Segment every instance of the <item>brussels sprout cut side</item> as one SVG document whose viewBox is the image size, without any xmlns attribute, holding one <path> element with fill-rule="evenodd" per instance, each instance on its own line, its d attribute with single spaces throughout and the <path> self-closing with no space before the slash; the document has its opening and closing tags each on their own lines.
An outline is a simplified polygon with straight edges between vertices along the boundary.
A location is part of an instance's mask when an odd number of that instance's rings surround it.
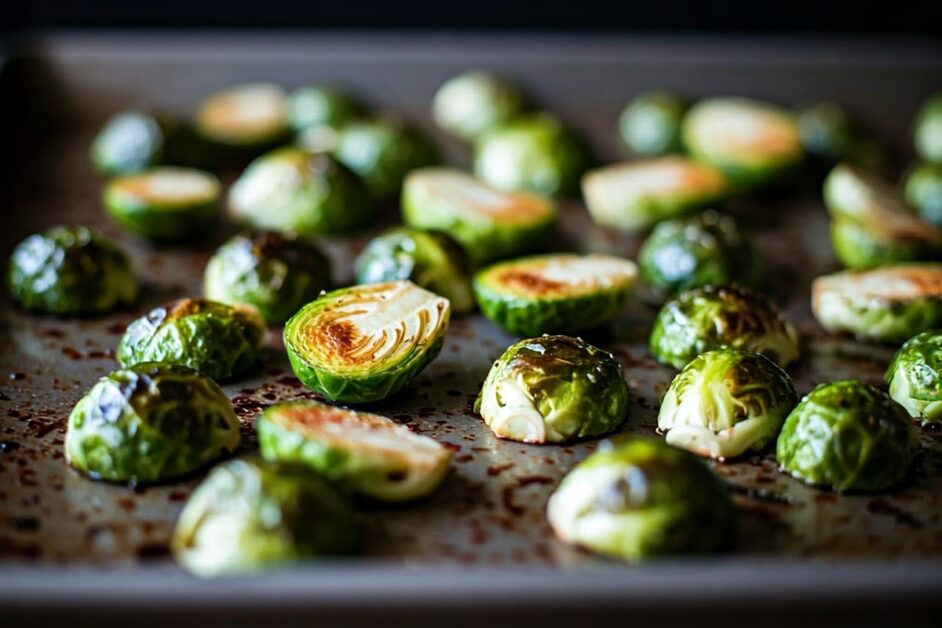
<svg viewBox="0 0 942 628">
<path fill-rule="evenodd" d="M 362 403 L 381 400 L 399 391 L 440 353 L 449 322 L 450 308 L 448 300 L 425 290 L 406 280 L 388 283 L 356 286 L 327 293 L 304 307 L 287 322 L 284 331 L 284 341 L 292 368 L 301 382 L 330 400 L 351 403 Z"/>
<path fill-rule="evenodd" d="M 711 166 L 698 163 L 681 156 L 667 156 L 657 158 L 621 163 L 588 172 L 582 179 L 583 195 L 589 212 L 594 222 L 601 226 L 630 231 L 642 229 L 664 220 L 686 215 L 697 208 L 720 200 L 728 194 L 729 187 L 725 175 Z"/>
<path fill-rule="evenodd" d="M 546 335 L 516 343 L 506 350 L 491 368 L 475 404 L 475 411 L 480 414 L 497 437 L 531 443 L 557 443 L 611 432 L 622 423 L 628 413 L 630 394 L 620 364 L 607 352 L 572 337 Z"/>
<path fill-rule="evenodd" d="M 404 185 L 402 203 L 404 221 L 411 227 L 441 231 L 455 239 L 477 264 L 527 252 L 538 248 L 551 233 L 557 218 L 557 211 L 553 203 L 539 196 L 525 192 L 506 192 L 500 191 L 461 171 L 447 168 L 427 168 L 410 173 Z"/>
<path fill-rule="evenodd" d="M 715 552 L 731 547 L 734 533 L 734 510 L 726 488 L 705 464 L 689 453 L 655 440 L 635 437 L 616 441 L 588 457 L 567 475 L 549 501 L 547 512 L 550 525 L 561 540 L 619 559 L 635 561 L 666 555 Z"/>
<path fill-rule="evenodd" d="M 935 163 L 942 163 L 942 91 L 926 99 L 916 117 L 914 140 L 916 151 L 922 159 Z"/>
<path fill-rule="evenodd" d="M 432 105 L 432 114 L 435 121 L 441 128 L 463 139 L 472 140 L 509 120 L 522 111 L 522 101 L 520 93 L 513 87 L 490 73 L 478 70 L 471 70 L 450 79 L 439 88 L 434 97 Z"/>
<path fill-rule="evenodd" d="M 907 411 L 883 392 L 859 381 L 848 380 L 819 385 L 805 396 L 787 418 L 777 442 L 776 457 L 783 470 L 809 484 L 828 487 L 840 491 L 881 491 L 898 484 L 906 475 L 915 450 L 916 434 Z"/>
<path fill-rule="evenodd" d="M 321 477 L 302 466 L 249 459 L 236 459 L 215 468 L 190 496 L 177 521 L 171 541 L 171 549 L 180 565 L 195 575 L 206 577 L 240 574 L 314 557 L 350 553 L 359 546 L 359 532 L 356 514 L 346 499 Z"/>
<path fill-rule="evenodd" d="M 636 156 L 656 156 L 678 151 L 680 147 L 680 126 L 686 107 L 685 103 L 677 96 L 669 92 L 657 90 L 643 93 L 631 101 L 621 113 L 618 124 L 620 136 L 626 145 Z"/>
<path fill-rule="evenodd" d="M 67 460 L 75 468 L 97 479 L 120 482 L 149 483 L 165 481 L 187 474 L 237 449 L 241 441 L 239 422 L 227 397 L 215 382 L 191 369 L 180 366 L 152 363 L 141 363 L 103 377 L 75 406 L 69 418 L 65 446 Z"/>
<path fill-rule="evenodd" d="M 474 279 L 475 296 L 479 307 L 485 316 L 511 333 L 526 336 L 534 336 L 545 333 L 566 333 L 591 328 L 606 322 L 614 316 L 625 302 L 637 276 L 637 268 L 633 262 L 617 257 L 602 255 L 551 254 L 523 258 L 495 264 L 479 272 Z"/>
<path fill-rule="evenodd" d="M 274 405 L 264 411 L 257 421 L 260 448 L 264 458 L 305 464 L 329 479 L 346 482 L 359 493 L 382 501 L 399 502 L 417 499 L 432 493 L 445 477 L 451 458 L 451 452 L 432 438 L 419 435 L 383 416 L 341 408 L 314 401 Z"/>
<path fill-rule="evenodd" d="M 8 286 L 12 300 L 28 311 L 66 316 L 99 314 L 135 303 L 139 292 L 139 285 L 127 256 L 120 248 L 100 234 L 85 227 L 72 227 L 56 226 L 42 233 L 31 235 L 18 244 L 12 253 L 8 266 Z"/>
<path fill-rule="evenodd" d="M 138 111 L 123 111 L 115 114 L 109 119 L 93 141 L 91 149 L 92 162 L 100 172 L 107 175 L 120 175 L 138 172 L 159 164 L 163 155 L 165 136 L 165 130 L 159 120 L 147 113 Z"/>
<path fill-rule="evenodd" d="M 253 153 L 273 146 L 287 139 L 290 127 L 287 95 L 279 86 L 267 83 L 251 83 L 231 87 L 212 94 L 200 103 L 194 117 L 194 130 L 204 139 L 221 148 L 233 153 Z"/>
<path fill-rule="evenodd" d="M 929 423 L 942 423 L 942 330 L 930 330 L 921 333 L 906 341 L 896 353 L 885 375 L 891 398 L 900 404 L 914 417 Z"/>
<path fill-rule="evenodd" d="M 905 194 L 906 200 L 910 206 L 916 209 L 922 219 L 938 229 L 942 229 L 942 163 L 938 164 L 925 163 L 917 165 L 910 170 L 905 181 Z"/>
<path fill-rule="evenodd" d="M 359 108 L 350 96 L 340 89 L 332 86 L 304 86 L 293 91 L 288 98 L 288 115 L 291 126 L 295 132 L 301 132 L 313 128 L 325 127 L 334 129 L 338 129 L 355 118 L 359 113 Z"/>
</svg>

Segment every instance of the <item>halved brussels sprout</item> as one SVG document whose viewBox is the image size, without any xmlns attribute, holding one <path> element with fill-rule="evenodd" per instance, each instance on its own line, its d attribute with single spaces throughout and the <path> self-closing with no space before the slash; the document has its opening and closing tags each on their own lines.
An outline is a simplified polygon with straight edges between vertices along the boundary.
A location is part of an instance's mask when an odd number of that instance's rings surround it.
<svg viewBox="0 0 942 628">
<path fill-rule="evenodd" d="M 432 438 L 416 434 L 388 418 L 374 414 L 335 407 L 315 400 L 280 404 L 268 408 L 260 415 L 256 424 L 261 452 L 264 458 L 305 464 L 328 478 L 347 483 L 358 493 L 380 500 L 394 502 L 409 501 L 429 495 L 440 485 L 448 470 L 451 452 Z"/>
<path fill-rule="evenodd" d="M 194 130 L 204 139 L 230 151 L 251 153 L 269 148 L 287 139 L 290 130 L 287 95 L 281 87 L 268 83 L 250 83 L 230 87 L 213 93 L 200 103 L 194 117 Z"/>
<path fill-rule="evenodd" d="M 942 91 L 931 96 L 924 102 L 916 116 L 914 140 L 916 151 L 926 161 L 937 163 L 942 163 Z"/>
<path fill-rule="evenodd" d="M 859 338 L 894 343 L 900 343 L 922 331 L 942 326 L 942 264 L 906 264 L 863 271 L 846 271 L 816 278 L 812 285 L 812 310 L 820 325 L 829 332 L 850 332 Z"/>
<path fill-rule="evenodd" d="M 179 299 L 157 308 L 130 324 L 118 345 L 117 360 L 125 368 L 145 361 L 188 366 L 215 380 L 226 380 L 241 376 L 256 366 L 266 331 L 264 321 L 254 307 L 242 305 L 232 306 L 204 299 Z"/>
<path fill-rule="evenodd" d="M 375 203 L 358 177 L 328 155 L 308 153 L 297 148 L 285 147 L 268 153 L 253 161 L 233 185 L 229 194 L 229 208 L 234 217 L 259 229 L 306 234 L 336 234 L 349 232 L 364 227 L 372 221 L 375 213 Z"/>
<path fill-rule="evenodd" d="M 657 225 L 642 245 L 639 254 L 639 263 L 642 276 L 648 284 L 668 294 L 682 290 L 711 284 L 718 285 L 739 282 L 750 284 L 757 280 L 760 270 L 752 248 L 741 232 L 733 217 L 710 210 L 696 217 L 666 221 Z"/>
<path fill-rule="evenodd" d="M 116 178 L 106 184 L 103 191 L 103 203 L 109 214 L 121 227 L 137 235 L 157 241 L 178 241 L 204 234 L 215 222 L 220 190 L 220 184 L 217 178 L 209 173 L 194 169 L 165 166 Z"/>
<path fill-rule="evenodd" d="M 675 155 L 616 164 L 590 171 L 583 177 L 582 188 L 586 206 L 594 222 L 601 226 L 631 231 L 645 228 L 664 220 L 686 215 L 698 208 L 721 200 L 729 192 L 729 184 L 724 174 L 711 166 L 693 161 L 685 157 Z"/>
<path fill-rule="evenodd" d="M 352 98 L 344 91 L 334 86 L 304 86 L 292 91 L 288 99 L 288 115 L 291 126 L 297 132 L 301 132 L 311 128 L 326 127 L 337 129 L 356 118 L 359 113 L 359 108 Z"/>
<path fill-rule="evenodd" d="M 787 415 L 799 401 L 789 376 L 773 362 L 761 354 L 733 349 L 720 349 L 705 352 L 690 361 L 673 380 L 663 399 L 658 417 L 658 429 L 665 433 L 667 443 L 700 455 L 722 460 L 738 456 L 749 451 L 759 452 L 776 437 Z"/>
<path fill-rule="evenodd" d="M 435 94 L 432 105 L 432 114 L 435 121 L 441 128 L 463 139 L 472 140 L 507 121 L 522 111 L 522 99 L 518 90 L 491 73 L 478 70 L 471 70 L 451 78 L 442 85 Z"/>
<path fill-rule="evenodd" d="M 615 558 L 636 561 L 664 555 L 716 552 L 731 547 L 734 534 L 734 510 L 727 489 L 705 464 L 690 453 L 651 439 L 633 437 L 606 444 L 571 470 L 548 501 L 547 515 L 551 526 L 560 539 Z"/>
<path fill-rule="evenodd" d="M 403 220 L 411 227 L 441 231 L 455 239 L 477 264 L 530 251 L 539 247 L 551 233 L 557 218 L 556 206 L 549 200 L 527 192 L 506 192 L 500 191 L 461 171 L 448 168 L 425 168 L 410 173 L 404 184 L 402 199 Z"/>
<path fill-rule="evenodd" d="M 361 252 L 354 264 L 357 284 L 380 283 L 407 279 L 420 286 L 449 299 L 453 313 L 465 313 L 471 311 L 475 305 L 471 285 L 471 264 L 465 252 L 452 238 L 443 233 L 403 227 L 398 227 L 387 231 L 371 240 Z"/>
<path fill-rule="evenodd" d="M 678 151 L 680 147 L 680 125 L 687 105 L 675 94 L 660 89 L 643 93 L 633 99 L 622 112 L 619 119 L 619 132 L 623 141 L 634 154 L 642 156 L 657 156 Z"/>
<path fill-rule="evenodd" d="M 620 310 L 630 292 L 637 275 L 637 266 L 629 260 L 607 255 L 548 254 L 521 258 L 495 264 L 481 271 L 475 276 L 473 284 L 477 304 L 485 316 L 511 333 L 524 336 L 534 336 L 546 333 L 567 333 L 594 327 L 607 322 Z"/>
<path fill-rule="evenodd" d="M 508 348 L 492 367 L 475 402 L 475 408 L 497 437 L 529 443 L 557 443 L 612 432 L 624 421 L 629 409 L 630 393 L 620 365 L 611 354 L 574 337 L 546 335 L 521 341 Z"/>
<path fill-rule="evenodd" d="M 799 110 L 797 119 L 801 144 L 806 152 L 826 162 L 837 162 L 847 158 L 855 141 L 855 136 L 851 120 L 843 108 L 833 102 L 823 101 Z"/>
<path fill-rule="evenodd" d="M 922 219 L 938 229 L 942 229 L 942 164 L 923 163 L 912 168 L 905 179 L 905 194 L 906 200 L 910 206 L 917 210 Z"/>
<path fill-rule="evenodd" d="M 742 287 L 732 286 L 706 286 L 682 292 L 668 300 L 661 309 L 654 323 L 649 342 L 650 351 L 659 362 L 680 369 L 700 354 L 713 349 L 731 348 L 760 353 L 784 368 L 798 359 L 799 352 L 797 332 L 770 300 Z"/>
<path fill-rule="evenodd" d="M 687 113 L 683 121 L 681 131 L 683 143 L 693 158 L 722 170 L 740 187 L 748 187 L 768 181 L 794 166 L 804 157 L 798 122 L 793 114 L 773 105 L 743 98 L 718 97 L 703 100 L 695 104 Z"/>
<path fill-rule="evenodd" d="M 359 529 L 356 514 L 345 497 L 324 479 L 303 466 L 250 459 L 235 459 L 215 468 L 193 492 L 178 518 L 171 541 L 172 553 L 183 568 L 199 576 L 206 577 L 244 573 L 310 558 L 354 552 L 359 544 Z"/>
<path fill-rule="evenodd" d="M 885 376 L 891 398 L 900 404 L 913 416 L 925 422 L 936 423 L 942 422 L 942 330 L 928 330 L 908 339 L 895 354 Z"/>
<path fill-rule="evenodd" d="M 8 285 L 12 299 L 26 310 L 63 316 L 97 314 L 130 305 L 136 301 L 139 291 L 139 285 L 127 255 L 116 245 L 97 232 L 88 228 L 56 226 L 40 234 L 34 234 L 21 241 L 12 252 L 8 268 Z"/>
<path fill-rule="evenodd" d="M 256 307 L 267 323 L 282 324 L 301 307 L 332 286 L 331 267 L 329 259 L 313 244 L 293 237 L 267 232 L 250 235 L 237 235 L 223 244 L 209 261 L 204 272 L 204 293 L 206 298 L 231 305 L 245 303 Z"/>
<path fill-rule="evenodd" d="M 91 155 L 93 163 L 100 172 L 107 175 L 120 175 L 138 172 L 159 164 L 162 159 L 165 139 L 165 127 L 157 118 L 145 112 L 129 110 L 116 113 L 106 123 L 96 136 L 91 147 Z"/>
<path fill-rule="evenodd" d="M 100 379 L 76 405 L 69 417 L 65 445 L 66 457 L 70 465 L 96 479 L 135 483 L 150 483 L 170 480 L 194 471 L 237 449 L 241 441 L 239 422 L 228 398 L 215 382 L 190 368 L 171 364 L 141 363 L 114 372 Z"/>
<path fill-rule="evenodd" d="M 783 470 L 809 484 L 828 487 L 838 491 L 881 491 L 899 483 L 907 473 L 916 446 L 916 434 L 907 411 L 882 391 L 856 380 L 848 380 L 817 385 L 788 415 L 777 441 L 776 457 Z"/>
<path fill-rule="evenodd" d="M 557 118 L 547 113 L 536 113 L 518 117 L 480 136 L 475 145 L 474 166 L 475 175 L 496 188 L 507 191 L 529 191 L 545 196 L 568 195 L 576 192 L 579 178 L 586 166 L 586 159 L 581 146 Z"/>
<path fill-rule="evenodd" d="M 449 323 L 450 307 L 448 300 L 421 288 L 408 280 L 386 283 L 355 286 L 327 293 L 304 307 L 287 322 L 284 331 L 284 342 L 293 371 L 302 383 L 330 400 L 351 403 L 362 403 L 381 400 L 397 392 L 430 363 L 440 352 Z"/>
</svg>

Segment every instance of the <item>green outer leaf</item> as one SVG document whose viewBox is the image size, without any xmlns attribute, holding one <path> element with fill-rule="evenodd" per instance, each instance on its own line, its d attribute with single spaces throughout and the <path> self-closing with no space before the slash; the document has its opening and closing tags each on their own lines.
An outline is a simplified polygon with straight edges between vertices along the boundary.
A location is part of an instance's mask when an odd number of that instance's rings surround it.
<svg viewBox="0 0 942 628">
<path fill-rule="evenodd" d="M 449 79 L 437 90 L 433 99 L 432 112 L 435 122 L 443 129 L 465 140 L 472 140 L 501 125 L 520 113 L 523 107 L 521 95 L 517 89 L 490 73 L 478 70 L 470 70 Z"/>
<path fill-rule="evenodd" d="M 849 157 L 856 138 L 851 120 L 843 108 L 833 102 L 823 101 L 804 108 L 799 112 L 797 118 L 802 145 L 807 153 L 827 162 L 835 162 Z"/>
<path fill-rule="evenodd" d="M 942 92 L 937 92 L 925 101 L 917 114 L 914 125 L 914 142 L 916 151 L 924 160 L 936 163 L 942 163 Z"/>
<path fill-rule="evenodd" d="M 138 172 L 160 163 L 163 156 L 166 129 L 157 118 L 143 111 L 125 110 L 111 116 L 93 140 L 90 152 L 93 164 L 100 173 L 107 175 L 118 175 Z"/>
<path fill-rule="evenodd" d="M 905 197 L 909 205 L 917 210 L 922 219 L 938 228 L 942 228 L 942 164 L 922 163 L 914 166 L 909 172 L 905 180 Z"/>
<path fill-rule="evenodd" d="M 832 219 L 830 230 L 832 244 L 836 258 L 845 267 L 851 269 L 864 269 L 890 265 L 897 263 L 931 258 L 935 253 L 931 249 L 912 242 L 901 242 L 881 239 L 854 220 L 839 217 Z"/>
<path fill-rule="evenodd" d="M 328 127 L 336 129 L 353 120 L 359 113 L 359 107 L 351 97 L 344 91 L 334 86 L 314 86 L 301 87 L 295 90 L 289 95 L 288 106 L 290 123 L 295 132 L 300 132 L 313 127 Z"/>
<path fill-rule="evenodd" d="M 913 416 L 927 422 L 942 422 L 942 330 L 928 330 L 917 335 L 905 342 L 895 354 L 884 378 L 889 386 L 890 396 L 904 407 Z"/>
<path fill-rule="evenodd" d="M 686 109 L 685 103 L 675 94 L 661 90 L 652 90 L 636 96 L 625 108 L 619 117 L 618 128 L 622 140 L 634 154 L 644 156 L 656 156 L 679 151 L 680 147 L 680 124 Z"/>
</svg>

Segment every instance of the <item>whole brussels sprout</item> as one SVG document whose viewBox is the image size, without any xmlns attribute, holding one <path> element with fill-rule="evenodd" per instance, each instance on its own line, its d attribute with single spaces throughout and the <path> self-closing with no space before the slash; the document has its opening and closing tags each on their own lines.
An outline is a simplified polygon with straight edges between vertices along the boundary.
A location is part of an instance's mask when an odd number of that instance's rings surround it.
<svg viewBox="0 0 942 628">
<path fill-rule="evenodd" d="M 524 336 L 534 336 L 545 333 L 567 333 L 590 328 L 603 324 L 615 316 L 627 299 L 637 275 L 637 266 L 629 260 L 607 255 L 550 254 L 515 259 L 495 264 L 479 272 L 474 278 L 473 286 L 478 306 L 485 316 L 511 333 Z"/>
<path fill-rule="evenodd" d="M 917 165 L 910 170 L 905 181 L 905 198 L 909 205 L 917 211 L 922 219 L 938 229 L 942 229 L 942 163 L 938 164 L 923 163 Z"/>
<path fill-rule="evenodd" d="M 139 285 L 127 256 L 120 248 L 100 234 L 88 228 L 56 226 L 40 234 L 34 234 L 21 241 L 12 252 L 8 268 L 8 285 L 12 299 L 26 310 L 64 316 L 98 314 L 135 303 L 139 292 Z"/>
<path fill-rule="evenodd" d="M 595 436 L 613 431 L 624 421 L 629 409 L 630 393 L 620 365 L 611 354 L 574 337 L 545 335 L 521 341 L 508 348 L 492 367 L 475 402 L 475 409 L 497 437 L 529 443 L 558 443 L 589 436 Z"/>
<path fill-rule="evenodd" d="M 693 454 L 655 440 L 633 437 L 600 448 L 573 469 L 563 480 L 548 502 L 547 514 L 551 527 L 560 539 L 612 557 L 630 561 L 637 561 L 664 555 L 716 552 L 731 547 L 734 534 L 734 510 L 726 486 Z"/>
<path fill-rule="evenodd" d="M 188 366 L 215 380 L 226 380 L 241 376 L 257 365 L 266 330 L 264 322 L 255 307 L 240 305 L 235 307 L 204 299 L 187 299 L 178 300 L 157 308 L 129 325 L 117 348 L 117 359 L 122 366 L 127 367 L 144 362 L 157 362 Z"/>
<path fill-rule="evenodd" d="M 924 160 L 936 163 L 942 163 L 942 91 L 926 99 L 916 116 L 914 138 L 916 152 Z"/>
<path fill-rule="evenodd" d="M 942 422 L 942 330 L 927 330 L 906 341 L 894 356 L 885 376 L 891 398 L 900 404 L 913 416 L 925 422 L 934 423 Z"/>
<path fill-rule="evenodd" d="M 583 177 L 582 188 L 586 206 L 594 222 L 601 226 L 630 231 L 646 228 L 663 220 L 687 215 L 701 207 L 721 200 L 729 193 L 729 184 L 724 174 L 711 166 L 699 163 L 677 154 L 657 158 L 621 163 L 590 171 Z"/>
<path fill-rule="evenodd" d="M 303 384 L 330 400 L 348 403 L 363 403 L 382 400 L 400 390 L 435 358 L 441 350 L 450 317 L 449 301 L 417 286 L 408 280 L 378 284 L 360 285 L 331 292 L 306 305 L 288 321 L 284 329 L 284 342 L 293 371 Z"/>
<path fill-rule="evenodd" d="M 720 349 L 705 352 L 690 361 L 673 380 L 662 402 L 658 417 L 658 429 L 665 433 L 667 443 L 700 455 L 722 460 L 738 456 L 749 451 L 760 451 L 776 437 L 787 415 L 799 400 L 788 375 L 772 361 L 760 354 L 734 349 Z"/>
<path fill-rule="evenodd" d="M 791 324 L 784 319 L 777 307 L 767 299 L 744 288 L 733 286 L 706 286 L 682 292 L 668 300 L 660 310 L 653 326 L 649 342 L 650 351 L 659 362 L 680 369 L 700 354 L 712 349 L 731 348 L 760 353 L 784 368 L 799 358 L 798 336 Z"/>
<path fill-rule="evenodd" d="M 266 459 L 303 463 L 327 478 L 347 483 L 358 493 L 383 501 L 398 502 L 413 500 L 429 495 L 440 485 L 447 472 L 452 455 L 450 451 L 432 438 L 413 433 L 410 429 L 383 416 L 335 407 L 315 400 L 274 405 L 268 408 L 259 416 L 256 425 L 261 453 Z"/>
<path fill-rule="evenodd" d="M 639 263 L 642 276 L 648 284 L 668 294 L 682 290 L 711 284 L 718 285 L 740 282 L 750 284 L 755 282 L 759 273 L 759 268 L 752 248 L 741 232 L 735 220 L 730 216 L 710 210 L 692 218 L 666 221 L 657 225 L 642 245 L 639 254 Z"/>
<path fill-rule="evenodd" d="M 116 113 L 106 122 L 93 141 L 91 148 L 91 160 L 99 172 L 108 175 L 120 175 L 138 172 L 159 164 L 163 156 L 166 129 L 165 124 L 150 114 L 139 111 L 128 110 Z"/>
<path fill-rule="evenodd" d="M 354 264 L 357 284 L 381 283 L 407 279 L 420 286 L 448 299 L 454 313 L 467 313 L 474 308 L 474 299 L 471 286 L 471 264 L 464 250 L 451 238 L 444 233 L 404 227 L 396 227 L 372 239 L 361 252 Z"/>
<path fill-rule="evenodd" d="M 916 434 L 906 410 L 880 390 L 856 380 L 847 380 L 819 385 L 803 398 L 787 417 L 777 442 L 776 457 L 783 470 L 809 484 L 829 487 L 838 491 L 881 491 L 899 483 L 905 476 L 912 460 L 916 442 Z"/>
<path fill-rule="evenodd" d="M 288 116 L 291 127 L 298 133 L 314 127 L 326 127 L 337 129 L 356 118 L 359 113 L 359 108 L 352 98 L 344 91 L 334 86 L 305 86 L 292 91 L 288 98 Z"/>
<path fill-rule="evenodd" d="M 799 111 L 797 120 L 801 144 L 807 153 L 824 161 L 833 163 L 848 158 L 855 139 L 854 129 L 850 118 L 841 106 L 833 102 L 823 101 L 804 108 Z"/>
<path fill-rule="evenodd" d="M 531 251 L 540 247 L 551 234 L 557 219 L 556 207 L 551 201 L 527 192 L 506 192 L 500 191 L 461 171 L 448 168 L 425 168 L 410 173 L 404 184 L 402 198 L 403 219 L 410 227 L 441 231 L 455 239 L 476 263 L 482 263 Z"/>
<path fill-rule="evenodd" d="M 178 518 L 171 541 L 171 548 L 178 563 L 192 573 L 204 577 L 244 573 L 319 556 L 351 553 L 359 546 L 359 529 L 356 514 L 345 497 L 321 477 L 300 465 L 274 463 L 251 459 L 235 459 L 215 468 L 193 492 Z"/>
<path fill-rule="evenodd" d="M 233 185 L 229 195 L 230 211 L 236 219 L 259 229 L 304 234 L 338 234 L 354 231 L 370 224 L 375 215 L 375 203 L 358 177 L 328 155 L 308 153 L 297 148 L 285 147 L 268 153 L 253 161 Z"/>
<path fill-rule="evenodd" d="M 859 338 L 899 344 L 921 331 L 942 326 L 942 264 L 919 264 L 906 264 L 863 271 L 846 271 L 816 278 L 812 285 L 812 310 L 817 320 L 825 330 L 832 332 L 848 331 Z"/>
<path fill-rule="evenodd" d="M 100 379 L 76 405 L 69 417 L 65 445 L 66 458 L 73 467 L 97 479 L 138 484 L 171 480 L 196 470 L 237 449 L 241 441 L 239 422 L 227 397 L 215 382 L 190 368 L 171 364 L 141 363 L 114 372 Z"/>
<path fill-rule="evenodd" d="M 472 140 L 507 121 L 522 111 L 522 99 L 518 90 L 490 73 L 478 70 L 470 70 L 448 80 L 439 88 L 434 97 L 432 105 L 432 114 L 435 121 L 441 128 L 463 139 Z"/>
<path fill-rule="evenodd" d="M 529 191 L 545 196 L 567 195 L 576 192 L 579 179 L 586 165 L 586 158 L 580 145 L 557 118 L 547 113 L 536 113 L 518 117 L 482 135 L 475 144 L 474 169 L 475 175 L 496 188 L 507 191 Z"/>
<path fill-rule="evenodd" d="M 225 152 L 232 154 L 257 153 L 285 141 L 290 133 L 287 93 L 280 87 L 269 83 L 248 83 L 227 88 L 211 94 L 200 103 L 195 113 L 193 124 L 198 136 Z"/>
<path fill-rule="evenodd" d="M 628 147 L 635 155 L 646 156 L 657 156 L 678 151 L 680 147 L 680 125 L 687 105 L 675 94 L 661 90 L 655 90 L 642 93 L 629 102 L 620 115 L 618 125 L 621 138 Z"/>
</svg>

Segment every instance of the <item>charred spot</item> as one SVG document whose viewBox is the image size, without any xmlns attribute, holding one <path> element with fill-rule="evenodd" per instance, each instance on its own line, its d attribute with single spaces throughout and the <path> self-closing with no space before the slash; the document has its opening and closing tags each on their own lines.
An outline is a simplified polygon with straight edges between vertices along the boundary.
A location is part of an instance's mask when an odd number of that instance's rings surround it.
<svg viewBox="0 0 942 628">
<path fill-rule="evenodd" d="M 508 269 L 498 274 L 497 279 L 500 284 L 518 288 L 523 291 L 539 294 L 545 294 L 558 291 L 566 287 L 563 283 L 547 279 L 536 273 L 532 273 L 517 269 Z"/>
</svg>

